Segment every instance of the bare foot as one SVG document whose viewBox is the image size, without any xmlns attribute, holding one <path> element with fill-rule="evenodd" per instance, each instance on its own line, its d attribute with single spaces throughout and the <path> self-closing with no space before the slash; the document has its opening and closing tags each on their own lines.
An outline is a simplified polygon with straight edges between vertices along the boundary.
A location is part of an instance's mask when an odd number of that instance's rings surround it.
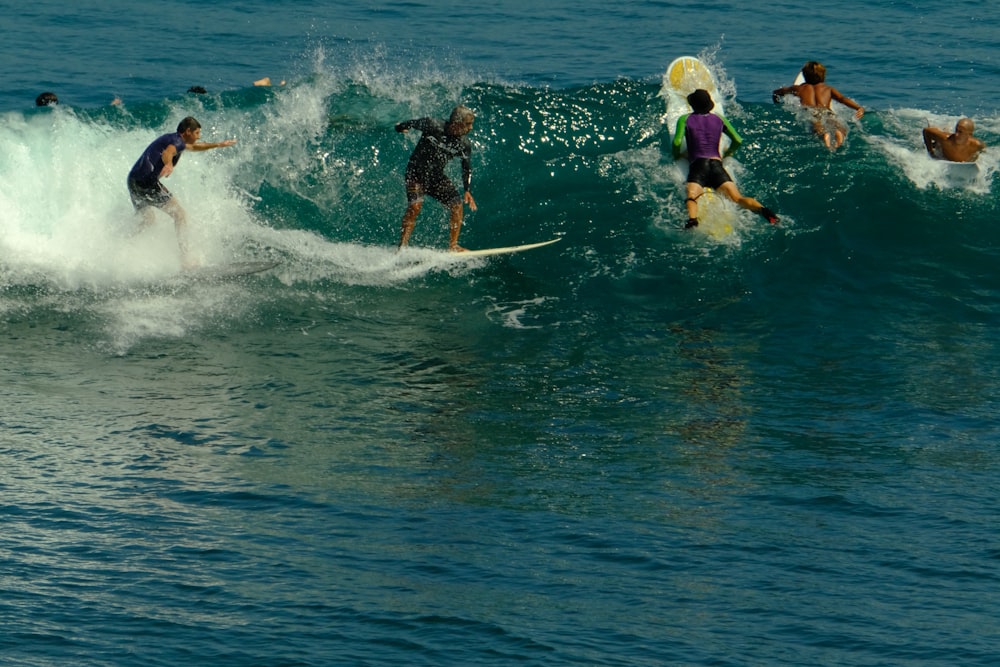
<svg viewBox="0 0 1000 667">
<path fill-rule="evenodd" d="M 468 252 L 466 251 L 468 250 L 463 247 L 456 245 L 454 245 L 449 247 L 449 251 L 454 252 Z"/>
</svg>

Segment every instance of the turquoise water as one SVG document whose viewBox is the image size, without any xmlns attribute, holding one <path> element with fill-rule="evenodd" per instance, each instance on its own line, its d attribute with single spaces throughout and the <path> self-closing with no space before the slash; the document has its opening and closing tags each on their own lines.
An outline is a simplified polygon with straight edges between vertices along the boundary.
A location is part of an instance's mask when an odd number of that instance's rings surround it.
<svg viewBox="0 0 1000 667">
<path fill-rule="evenodd" d="M 991 150 L 976 178 L 964 180 L 922 154 L 919 129 L 972 114 L 986 143 L 999 144 L 992 9 L 969 3 L 812 6 L 785 2 L 762 14 L 724 3 L 638 2 L 615 8 L 499 2 L 484 10 L 457 3 L 359 3 L 340 9 L 317 3 L 168 3 L 147 11 L 112 2 L 71 9 L 43 2 L 7 10 L 11 79 L 0 97 L 0 364 L 6 380 L 0 387 L 0 663 L 15 665 L 993 665 L 1000 661 L 998 502 L 998 206 Z M 689 53 L 712 63 L 729 98 L 726 112 L 747 141 L 731 167 L 742 188 L 780 212 L 778 227 L 734 212 L 735 233 L 721 241 L 685 230 L 680 174 L 668 159 L 659 76 L 672 58 Z M 428 202 L 407 253 L 394 253 L 403 206 L 402 170 L 416 139 L 391 130 L 400 119 L 443 113 L 460 100 L 476 109 L 473 191 L 480 209 L 468 216 L 461 243 L 476 249 L 560 238 L 556 245 L 509 257 L 460 262 L 446 253 L 445 211 Z M 190 113 L 202 120 L 205 140 L 237 137 L 234 148 L 185 155 L 168 183 L 190 214 L 195 252 L 205 264 L 252 259 L 281 260 L 271 272 L 221 283 L 183 280 L 169 220 L 136 237 L 123 177 L 146 143 Z M 793 109 L 770 103 L 770 90 L 813 57 L 830 63 L 830 81 L 867 107 L 843 150 L 831 155 L 809 136 Z M 183 49 L 154 50 L 146 39 L 166 25 Z M 64 104 L 37 111 L 30 104 L 41 89 L 56 89 Z M 255 89 L 248 82 L 266 75 L 287 85 Z M 888 60 L 894 76 L 884 77 L 871 64 Z M 205 97 L 184 94 L 195 83 L 210 89 Z"/>
</svg>

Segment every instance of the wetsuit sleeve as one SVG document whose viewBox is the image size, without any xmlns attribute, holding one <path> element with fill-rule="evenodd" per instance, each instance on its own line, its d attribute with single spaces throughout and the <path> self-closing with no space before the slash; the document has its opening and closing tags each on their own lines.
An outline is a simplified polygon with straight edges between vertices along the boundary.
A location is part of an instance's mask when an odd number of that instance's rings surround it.
<svg viewBox="0 0 1000 667">
<path fill-rule="evenodd" d="M 471 183 L 471 143 L 466 142 L 465 149 L 461 158 L 462 175 L 464 191 L 467 193 L 470 191 Z"/>
<path fill-rule="evenodd" d="M 731 145 L 726 152 L 727 156 L 731 155 L 742 145 L 743 141 L 741 137 L 732 126 L 727 119 L 723 117 L 722 119 L 723 123 L 723 128 L 726 135 L 730 137 L 731 141 Z"/>
<path fill-rule="evenodd" d="M 422 132 L 424 128 L 425 122 L 429 119 L 423 118 L 419 119 L 414 119 L 401 122 L 396 124 L 395 129 L 398 132 L 403 132 L 412 129 L 417 129 Z"/>
<path fill-rule="evenodd" d="M 674 160 L 681 158 L 681 143 L 685 137 L 686 127 L 686 121 L 688 117 L 688 114 L 684 114 L 678 119 L 672 143 L 672 150 Z"/>
</svg>

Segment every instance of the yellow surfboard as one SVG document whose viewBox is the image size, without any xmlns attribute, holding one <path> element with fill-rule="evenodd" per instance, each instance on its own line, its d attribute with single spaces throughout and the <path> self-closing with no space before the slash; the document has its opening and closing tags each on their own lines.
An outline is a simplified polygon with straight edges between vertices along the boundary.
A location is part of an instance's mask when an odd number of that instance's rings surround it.
<svg viewBox="0 0 1000 667">
<path fill-rule="evenodd" d="M 717 107 L 721 104 L 717 94 L 717 87 L 714 77 L 708 67 L 695 57 L 691 56 L 684 56 L 674 60 L 668 67 L 664 76 L 664 84 L 669 86 L 669 88 L 685 96 L 697 89 L 703 89 L 711 93 Z"/>
<path fill-rule="evenodd" d="M 699 221 L 698 230 L 717 240 L 721 241 L 733 234 L 738 217 L 738 212 L 734 204 L 725 197 L 710 188 L 706 188 L 703 195 L 699 199 Z"/>
<path fill-rule="evenodd" d="M 687 102 L 687 95 L 697 89 L 707 90 L 715 103 L 713 112 L 722 115 L 724 103 L 713 74 L 709 68 L 697 58 L 692 56 L 684 56 L 673 60 L 664 72 L 660 94 L 665 99 L 667 128 L 672 135 L 680 117 L 692 111 Z M 699 199 L 699 225 L 697 229 L 716 239 L 721 239 L 733 233 L 737 214 L 730 202 L 710 189 L 706 189 L 705 194 Z M 686 177 L 688 166 L 687 160 L 679 160 L 678 164 Z M 724 135 L 719 150 L 724 152 L 729 143 L 729 138 Z M 682 145 L 682 151 L 687 147 Z"/>
</svg>

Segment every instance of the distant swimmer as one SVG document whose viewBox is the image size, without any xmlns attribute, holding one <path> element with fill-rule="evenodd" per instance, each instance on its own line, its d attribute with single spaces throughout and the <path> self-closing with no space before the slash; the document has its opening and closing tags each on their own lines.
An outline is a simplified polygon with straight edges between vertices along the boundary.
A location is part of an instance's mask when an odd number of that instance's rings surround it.
<svg viewBox="0 0 1000 667">
<path fill-rule="evenodd" d="M 679 117 L 672 145 L 672 152 L 675 160 L 683 157 L 681 150 L 682 139 L 687 141 L 687 156 L 690 166 L 686 184 L 686 203 L 689 219 L 684 228 L 689 229 L 698 225 L 698 201 L 706 187 L 721 192 L 741 207 L 759 214 L 773 224 L 778 222 L 777 215 L 754 198 L 742 195 L 724 167 L 719 148 L 723 132 L 732 140 L 725 157 L 732 155 L 742 145 L 742 139 L 726 118 L 713 113 L 714 103 L 709 92 L 700 88 L 688 95 L 687 100 L 694 112 Z"/>
<path fill-rule="evenodd" d="M 51 92 L 43 92 L 37 96 L 35 102 L 38 107 L 58 105 L 59 101 L 57 95 Z"/>
<path fill-rule="evenodd" d="M 776 103 L 785 95 L 790 93 L 797 96 L 803 106 L 811 108 L 813 112 L 813 129 L 816 134 L 822 137 L 825 145 L 832 150 L 838 148 L 842 145 L 847 133 L 847 128 L 832 109 L 832 99 L 856 111 L 854 117 L 859 120 L 864 114 L 864 108 L 851 99 L 843 95 L 836 89 L 825 83 L 826 68 L 817 61 L 809 61 L 801 68 L 805 83 L 780 88 L 773 91 L 772 96 Z"/>
<path fill-rule="evenodd" d="M 947 130 L 931 127 L 923 128 L 923 140 L 928 152 L 931 157 L 955 162 L 974 162 L 985 148 L 985 143 L 973 136 L 976 126 L 970 118 L 962 118 L 957 122 L 954 132 L 949 134 Z"/>
<path fill-rule="evenodd" d="M 405 133 L 412 128 L 423 133 L 409 159 L 405 174 L 405 184 L 408 204 L 403 216 L 399 248 L 407 245 L 422 207 L 424 195 L 428 194 L 450 209 L 450 232 L 449 251 L 463 251 L 458 242 L 464 214 L 463 201 L 474 212 L 477 207 L 470 191 L 471 181 L 471 143 L 466 135 L 472 130 L 475 117 L 472 111 L 461 104 L 453 109 L 447 122 L 432 118 L 424 118 L 405 121 L 395 125 L 396 132 Z M 446 164 L 454 158 L 460 158 L 461 162 L 464 197 L 459 195 L 458 191 L 444 171 Z"/>
<path fill-rule="evenodd" d="M 51 106 L 55 106 L 59 105 L 59 100 L 56 94 L 51 92 L 43 92 L 37 96 L 35 102 L 37 107 Z M 116 106 L 120 106 L 122 103 L 120 99 L 116 95 L 109 104 Z"/>
<path fill-rule="evenodd" d="M 177 132 L 162 135 L 150 144 L 132 167 L 127 179 L 128 190 L 135 210 L 142 215 L 140 230 L 152 224 L 156 218 L 151 207 L 158 207 L 174 219 L 184 269 L 196 266 L 190 256 L 187 237 L 186 213 L 176 199 L 159 180 L 171 174 L 183 151 L 188 149 L 199 151 L 231 146 L 236 143 L 235 138 L 216 143 L 200 143 L 201 125 L 194 117 L 186 117 L 177 125 Z"/>
</svg>

